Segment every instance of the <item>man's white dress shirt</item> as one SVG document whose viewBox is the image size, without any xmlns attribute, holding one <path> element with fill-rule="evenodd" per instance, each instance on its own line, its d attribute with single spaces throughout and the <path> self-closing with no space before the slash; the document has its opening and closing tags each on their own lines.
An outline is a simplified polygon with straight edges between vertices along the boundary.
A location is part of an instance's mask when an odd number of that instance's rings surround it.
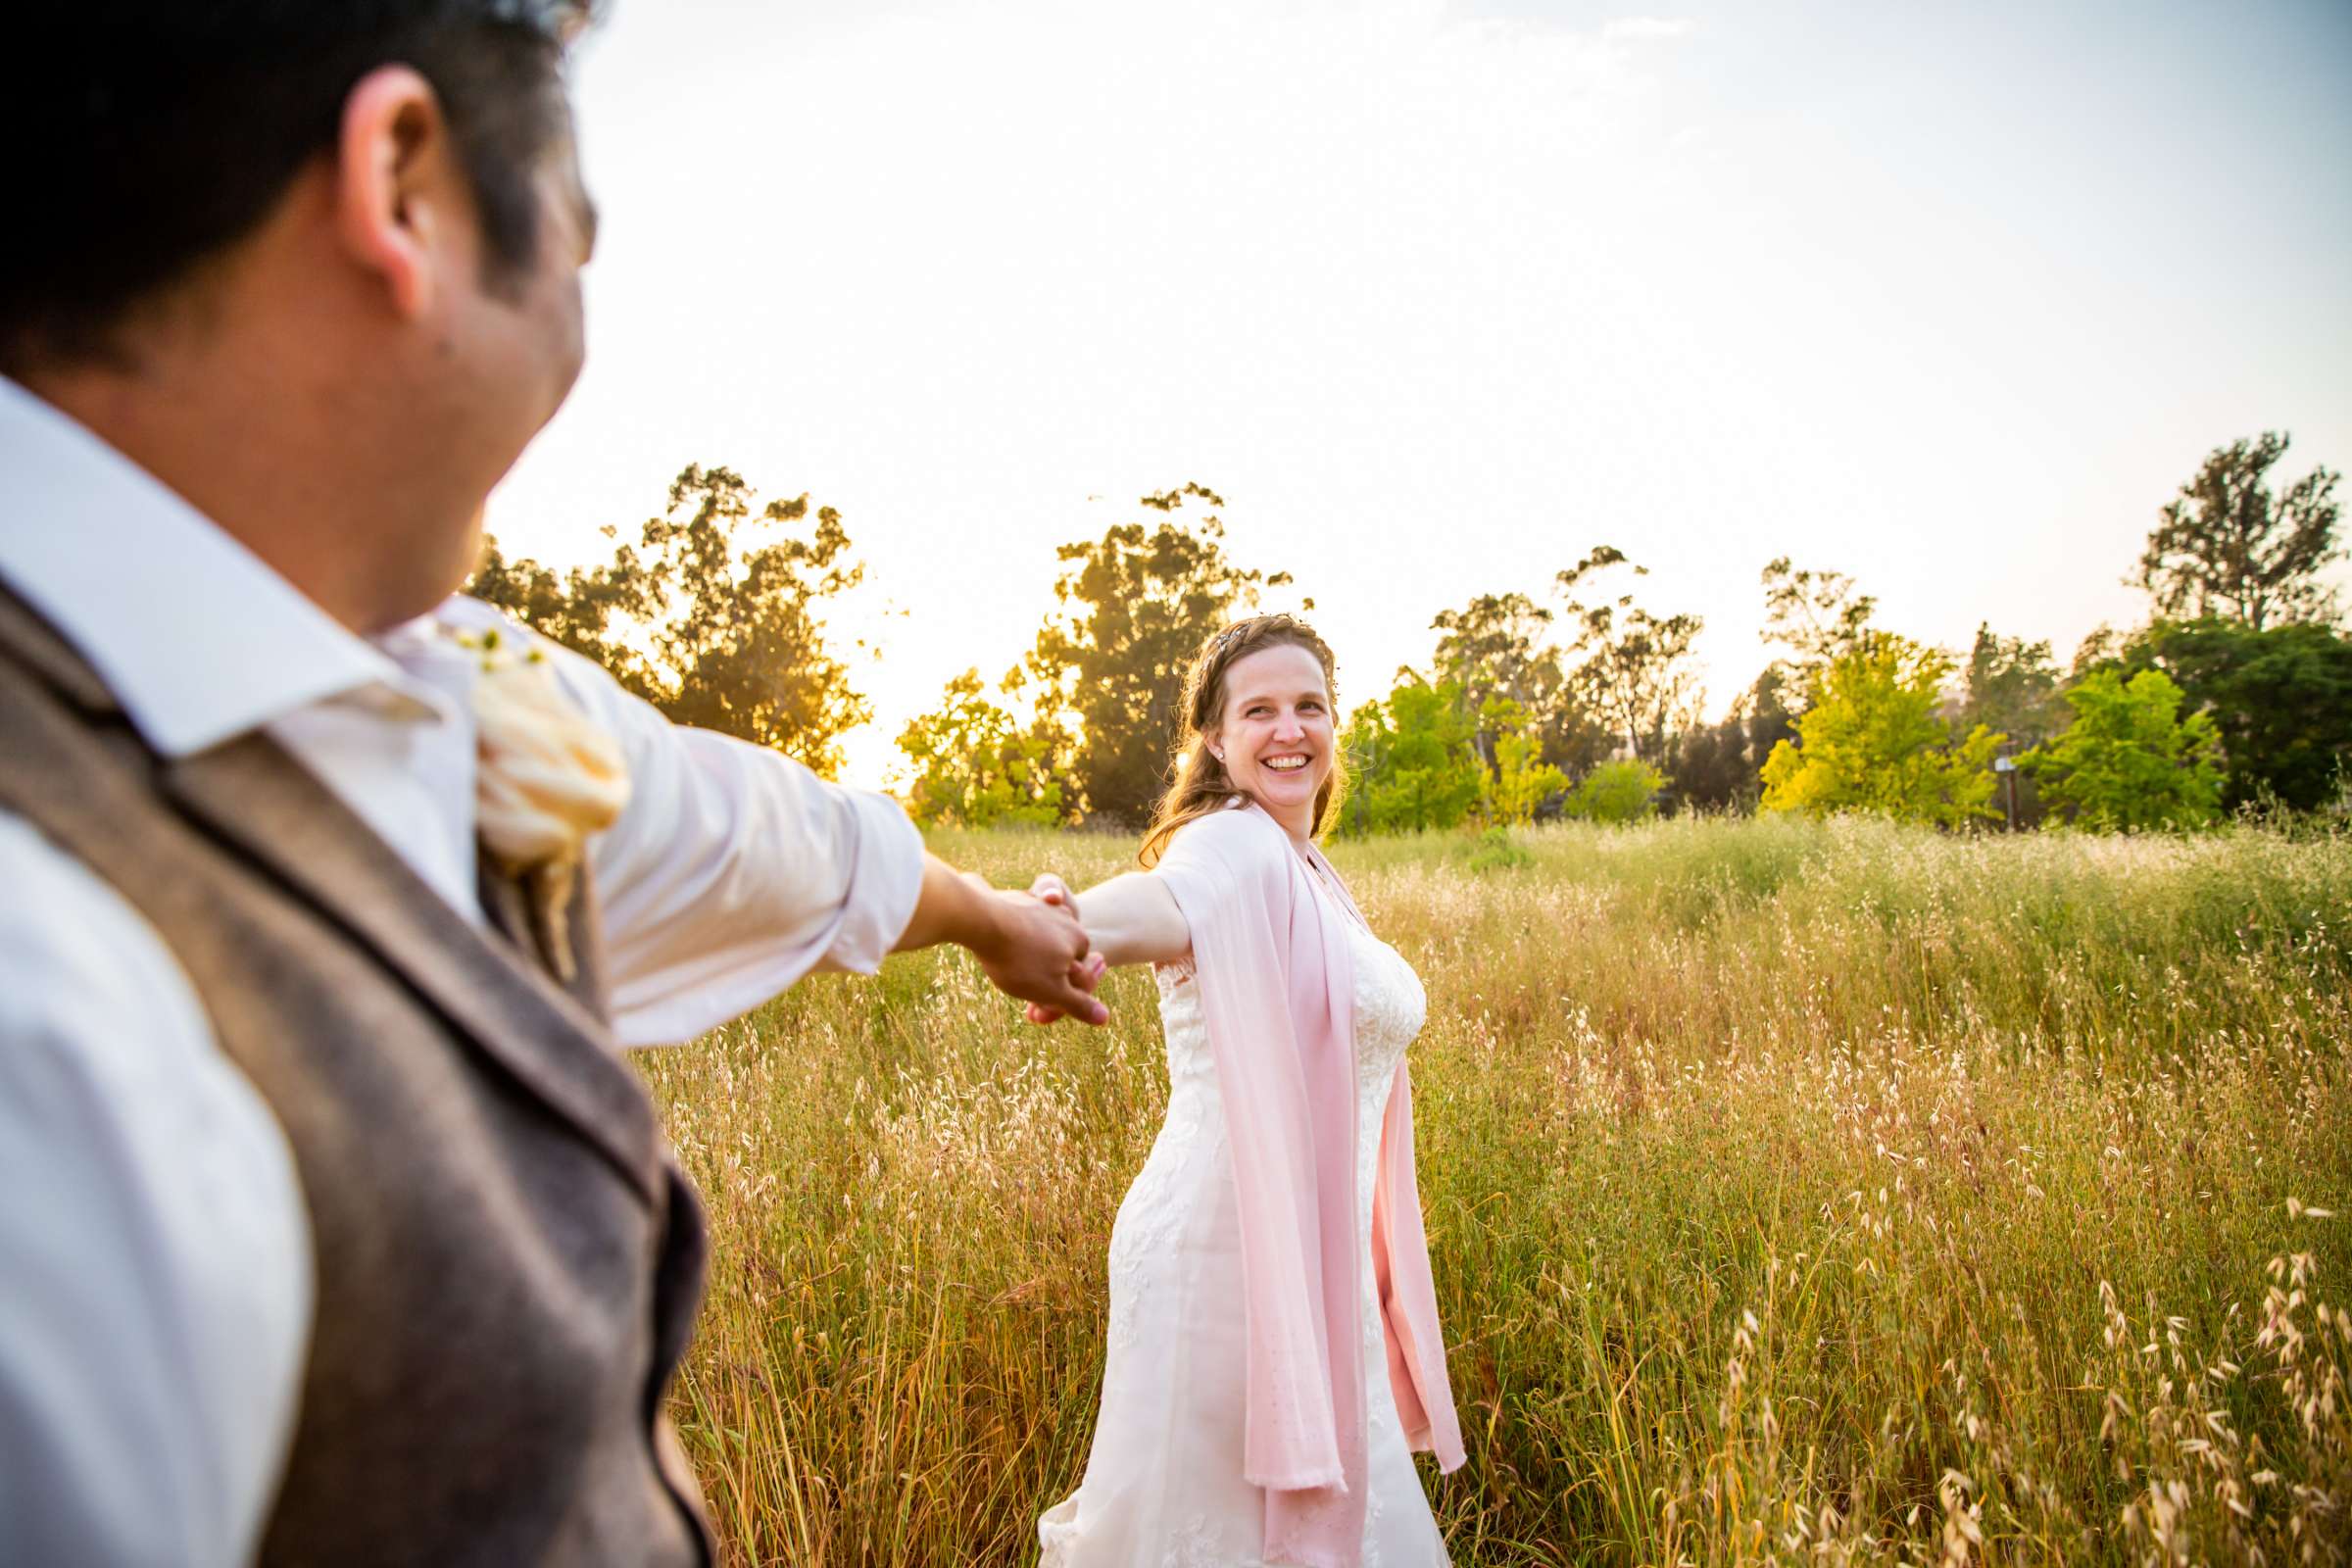
<svg viewBox="0 0 2352 1568">
<path fill-rule="evenodd" d="M 116 891 L 0 807 L 0 1562 L 235 1565 L 254 1555 L 293 1427 L 313 1305 L 307 1216 L 290 1152 L 265 1102 L 217 1047 L 193 987 L 156 932 Z M 444 629 L 500 624 L 498 611 L 465 599 L 373 641 L 350 634 L 161 482 L 23 387 L 0 377 L 0 577 L 95 665 L 147 744 L 175 759 L 265 729 L 371 827 L 466 920 L 484 921 L 475 892 L 474 742 L 468 694 L 477 666 Z M 632 799 L 617 822 L 589 845 L 604 912 L 617 1036 L 630 1047 L 685 1041 L 768 999 L 815 967 L 873 972 L 909 920 L 921 883 L 922 844 L 895 803 L 828 784 L 779 754 L 669 723 L 590 662 L 559 649 L 555 668 L 568 694 L 625 749 Z"/>
</svg>

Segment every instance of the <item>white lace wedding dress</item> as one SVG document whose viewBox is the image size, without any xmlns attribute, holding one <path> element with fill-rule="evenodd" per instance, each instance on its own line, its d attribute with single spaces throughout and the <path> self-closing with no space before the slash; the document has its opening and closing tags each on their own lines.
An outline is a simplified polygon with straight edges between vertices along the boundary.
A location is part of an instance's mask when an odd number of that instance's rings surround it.
<svg viewBox="0 0 2352 1568">
<path fill-rule="evenodd" d="M 1110 1303 L 1107 1359 L 1097 1430 L 1082 1486 L 1040 1520 L 1043 1568 L 1262 1568 L 1263 1493 L 1244 1480 L 1244 1303 L 1233 1168 L 1209 1043 L 1194 982 L 1186 969 L 1162 969 L 1158 984 L 1171 1088 L 1165 1124 L 1118 1212 L 1109 1247 Z M 1371 1260 L 1372 1194 L 1383 1116 L 1397 1061 L 1424 1022 L 1426 1000 L 1416 973 L 1395 950 L 1348 920 L 1353 968 L 1357 1077 L 1361 1366 L 1366 1390 L 1368 1498 L 1362 1568 L 1428 1568 L 1447 1562 L 1391 1392 Z"/>
</svg>

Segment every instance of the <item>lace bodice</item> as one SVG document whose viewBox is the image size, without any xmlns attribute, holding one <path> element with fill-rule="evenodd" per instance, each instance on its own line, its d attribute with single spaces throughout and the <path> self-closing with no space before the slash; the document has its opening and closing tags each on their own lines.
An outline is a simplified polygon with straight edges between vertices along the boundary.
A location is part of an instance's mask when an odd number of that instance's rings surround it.
<svg viewBox="0 0 2352 1568">
<path fill-rule="evenodd" d="M 1359 1117 L 1368 1114 L 1375 1132 L 1396 1065 L 1420 1030 L 1426 1017 L 1426 997 L 1416 972 L 1393 948 L 1350 919 L 1347 923 L 1353 968 Z M 1214 1092 L 1214 1065 L 1190 962 L 1160 968 L 1157 977 L 1171 1095 L 1188 1083 L 1202 1083 Z"/>
<path fill-rule="evenodd" d="M 1348 926 L 1354 965 L 1354 1001 L 1358 1073 L 1359 1110 L 1373 1118 L 1369 1125 L 1376 1133 L 1396 1065 L 1425 1024 L 1426 995 L 1416 972 L 1393 948 L 1350 920 Z M 1364 1097 L 1379 1097 L 1367 1104 Z"/>
</svg>

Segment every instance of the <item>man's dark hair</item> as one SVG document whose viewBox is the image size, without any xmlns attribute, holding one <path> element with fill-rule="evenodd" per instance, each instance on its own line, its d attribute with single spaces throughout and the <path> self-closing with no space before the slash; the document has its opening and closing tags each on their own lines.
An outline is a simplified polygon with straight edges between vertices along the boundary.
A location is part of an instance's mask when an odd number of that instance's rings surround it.
<svg viewBox="0 0 2352 1568">
<path fill-rule="evenodd" d="M 0 247 L 0 369 L 119 356 L 113 333 L 128 309 L 163 292 L 258 226 L 305 165 L 334 148 L 349 92 L 368 73 L 391 63 L 414 67 L 437 92 L 478 209 L 492 282 L 530 267 L 538 239 L 534 177 L 547 148 L 569 127 L 563 81 L 564 42 L 587 23 L 594 0 L 38 0 L 36 12 L 51 14 L 12 39 L 0 84 L 0 190 L 12 234 Z"/>
</svg>

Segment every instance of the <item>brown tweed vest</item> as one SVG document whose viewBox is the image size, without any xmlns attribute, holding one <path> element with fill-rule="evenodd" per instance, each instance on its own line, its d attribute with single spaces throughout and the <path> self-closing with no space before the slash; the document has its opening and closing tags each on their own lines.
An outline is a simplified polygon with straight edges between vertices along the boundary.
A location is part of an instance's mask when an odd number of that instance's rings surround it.
<svg viewBox="0 0 2352 1568">
<path fill-rule="evenodd" d="M 175 762 L 145 749 L 90 667 L 18 600 L 0 588 L 0 801 L 90 867 L 152 923 L 194 982 L 221 1049 L 267 1099 L 293 1149 L 315 1246 L 316 1313 L 292 1449 L 262 1550 L 267 1565 L 687 1565 L 710 1560 L 693 1479 L 661 1409 L 699 1301 L 706 1245 L 699 1204 L 669 1156 L 648 1096 L 617 1054 L 596 980 L 594 908 L 583 887 L 570 912 L 579 974 L 570 992 L 552 981 L 543 933 L 521 889 L 490 879 L 483 890 L 498 931 L 470 926 L 286 753 L 259 732 Z"/>
</svg>

